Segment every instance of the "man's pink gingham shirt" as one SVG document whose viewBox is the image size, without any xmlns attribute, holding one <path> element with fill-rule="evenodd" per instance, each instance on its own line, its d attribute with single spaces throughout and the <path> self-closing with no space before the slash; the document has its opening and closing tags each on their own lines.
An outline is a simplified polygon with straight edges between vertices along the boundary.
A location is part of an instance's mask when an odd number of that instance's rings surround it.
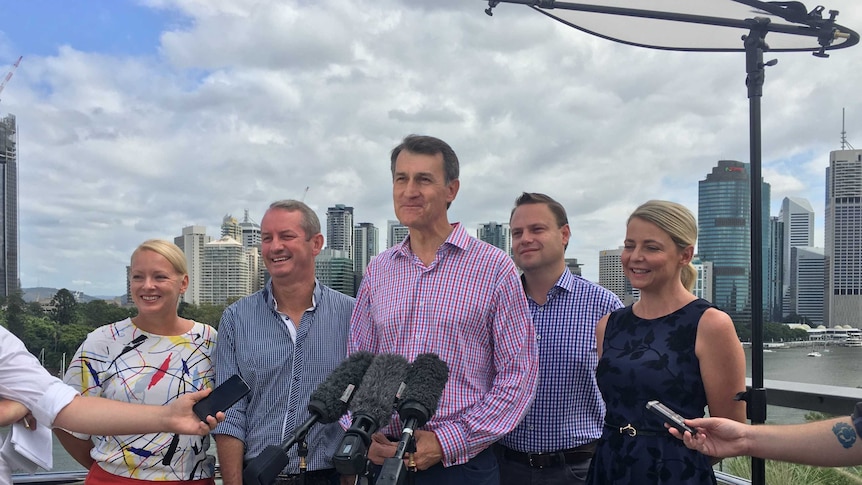
<svg viewBox="0 0 862 485">
<path fill-rule="evenodd" d="M 402 355 L 412 362 L 419 353 L 434 352 L 449 365 L 449 378 L 436 413 L 424 428 L 435 433 L 442 446 L 445 466 L 463 464 L 513 429 L 525 414 L 533 399 L 537 383 L 538 363 L 535 331 L 517 271 L 510 257 L 500 250 L 468 235 L 460 224 L 453 224 L 454 230 L 438 250 L 434 261 L 427 268 L 410 249 L 409 238 L 374 258 L 366 270 L 351 319 L 349 351 L 367 350 L 376 353 L 392 353 Z M 394 415 L 392 422 L 382 432 L 391 437 L 401 437 L 401 423 Z"/>
</svg>

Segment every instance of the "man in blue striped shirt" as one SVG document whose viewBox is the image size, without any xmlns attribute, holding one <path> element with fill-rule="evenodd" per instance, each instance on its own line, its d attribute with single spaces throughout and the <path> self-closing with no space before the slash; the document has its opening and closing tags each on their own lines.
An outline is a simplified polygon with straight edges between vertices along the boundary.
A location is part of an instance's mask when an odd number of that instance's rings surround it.
<svg viewBox="0 0 862 485">
<path fill-rule="evenodd" d="M 539 353 L 539 381 L 535 399 L 528 413 L 518 426 L 501 440 L 496 448 L 500 465 L 501 485 L 561 485 L 584 484 L 596 442 L 601 435 L 605 406 L 595 380 L 597 361 L 595 326 L 601 317 L 622 306 L 618 297 L 608 290 L 571 273 L 565 264 L 565 251 L 571 235 L 565 210 L 559 203 L 547 195 L 535 193 L 523 193 L 516 201 L 510 219 L 513 255 L 516 264 L 523 272 L 522 281 L 535 327 Z"/>
<path fill-rule="evenodd" d="M 355 300 L 320 284 L 315 277 L 315 257 L 322 249 L 324 242 L 318 217 L 306 204 L 292 199 L 272 203 L 261 221 L 261 254 L 271 278 L 265 288 L 232 304 L 222 315 L 215 355 L 217 385 L 235 374 L 241 374 L 253 391 L 229 410 L 225 420 L 214 431 L 224 485 L 242 485 L 243 464 L 259 455 L 268 445 L 280 445 L 301 424 L 309 418 L 307 407 L 310 395 L 346 357 L 349 321 Z M 338 423 L 316 424 L 308 434 L 308 466 L 304 484 L 325 485 L 337 484 L 339 479 L 330 460 L 344 433 Z M 290 461 L 275 484 L 301 484 L 298 465 L 297 446 L 290 450 Z"/>
</svg>

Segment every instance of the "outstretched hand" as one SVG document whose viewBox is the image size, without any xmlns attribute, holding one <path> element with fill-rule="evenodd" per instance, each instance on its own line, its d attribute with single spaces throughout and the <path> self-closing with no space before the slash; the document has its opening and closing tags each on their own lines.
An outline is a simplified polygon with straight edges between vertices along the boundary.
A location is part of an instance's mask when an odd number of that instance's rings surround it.
<svg viewBox="0 0 862 485">
<path fill-rule="evenodd" d="M 225 417 L 225 412 L 219 412 L 214 416 L 207 416 L 207 421 L 203 423 L 193 410 L 194 404 L 201 400 L 212 392 L 212 389 L 204 389 L 204 390 L 192 393 L 185 394 L 181 396 L 167 405 L 168 414 L 166 418 L 166 424 L 168 428 L 172 432 L 189 435 L 206 435 L 215 428 L 218 423 L 224 421 Z"/>
<path fill-rule="evenodd" d="M 698 430 L 694 437 L 689 432 L 681 433 L 672 427 L 668 431 L 676 437 L 683 440 L 685 446 L 706 455 L 719 458 L 744 455 L 748 455 L 746 435 L 746 429 L 748 425 L 724 418 L 699 418 L 685 420 L 686 424 Z"/>
</svg>

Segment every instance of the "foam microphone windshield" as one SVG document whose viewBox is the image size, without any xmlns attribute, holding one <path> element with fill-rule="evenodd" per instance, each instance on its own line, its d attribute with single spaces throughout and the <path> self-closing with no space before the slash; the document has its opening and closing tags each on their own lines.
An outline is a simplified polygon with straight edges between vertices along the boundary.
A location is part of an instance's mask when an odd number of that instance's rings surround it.
<svg viewBox="0 0 862 485">
<path fill-rule="evenodd" d="M 447 364 L 434 353 L 425 353 L 417 356 L 410 368 L 405 378 L 405 389 L 402 394 L 398 407 L 398 412 L 404 423 L 401 438 L 397 446 L 394 457 L 385 459 L 381 470 L 376 481 L 376 485 L 398 485 L 405 482 L 405 467 L 403 459 L 407 451 L 415 451 L 413 438 L 415 429 L 426 424 L 436 411 L 447 381 L 449 372 Z"/>
<path fill-rule="evenodd" d="M 449 370 L 447 364 L 434 353 L 424 353 L 417 356 L 405 378 L 405 387 L 398 409 L 400 417 L 406 422 L 412 418 L 416 420 L 413 426 L 418 427 L 423 426 L 436 412 L 439 402 L 448 379 Z"/>
<path fill-rule="evenodd" d="M 360 351 L 352 354 L 322 382 L 311 395 L 309 400 L 308 409 L 311 413 L 319 416 L 319 422 L 326 424 L 335 422 L 347 412 L 348 404 L 356 393 L 364 376 L 372 363 L 375 355 L 365 351 Z"/>
<path fill-rule="evenodd" d="M 281 444 L 268 446 L 257 457 L 250 461 L 243 471 L 243 484 L 248 485 L 271 484 L 289 463 L 288 451 L 295 444 L 304 440 L 311 426 L 318 422 L 329 423 L 337 421 L 347 410 L 347 406 L 375 357 L 372 353 L 363 351 L 352 354 L 334 369 L 310 396 L 308 407 L 311 416 L 303 423 L 294 429 L 292 435 Z"/>
<path fill-rule="evenodd" d="M 353 414 L 353 424 L 346 432 L 332 460 L 339 473 L 350 475 L 362 473 L 365 467 L 368 447 L 371 441 L 371 435 L 389 422 L 393 411 L 398 392 L 402 387 L 409 365 L 404 357 L 394 354 L 378 354 L 369 367 L 350 405 L 350 409 Z"/>
</svg>

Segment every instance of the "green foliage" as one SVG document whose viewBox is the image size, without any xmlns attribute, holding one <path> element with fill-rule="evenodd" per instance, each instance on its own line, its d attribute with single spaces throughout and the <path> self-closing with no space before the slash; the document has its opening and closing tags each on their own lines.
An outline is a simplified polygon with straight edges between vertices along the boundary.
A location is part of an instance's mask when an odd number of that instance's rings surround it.
<svg viewBox="0 0 862 485">
<path fill-rule="evenodd" d="M 195 305 L 183 302 L 179 304 L 178 312 L 179 316 L 202 323 L 208 324 L 217 328 L 226 306 L 222 305 L 207 304 Z"/>
<path fill-rule="evenodd" d="M 825 468 L 766 460 L 766 483 L 771 484 L 794 485 L 862 485 L 862 467 L 834 468 Z M 723 460 L 720 466 L 721 470 L 732 475 L 747 479 L 751 478 L 749 457 L 737 457 Z"/>
<path fill-rule="evenodd" d="M 783 342 L 805 340 L 809 339 L 806 331 L 802 329 L 792 329 L 785 324 L 779 323 L 765 322 L 763 325 L 763 342 Z M 744 325 L 734 322 L 735 329 L 738 336 L 741 341 L 751 341 L 751 329 L 750 325 Z"/>
<path fill-rule="evenodd" d="M 6 300 L 6 310 L 5 314 L 6 326 L 9 331 L 20 339 L 23 336 L 25 328 L 25 303 L 23 299 L 23 294 L 20 289 L 13 290 Z"/>
<path fill-rule="evenodd" d="M 52 320 L 61 326 L 70 325 L 77 322 L 77 308 L 78 304 L 71 292 L 67 289 L 63 288 L 58 291 L 53 298 L 51 304 L 53 308 L 50 313 Z"/>
<path fill-rule="evenodd" d="M 137 313 L 135 308 L 121 307 L 107 302 L 103 300 L 95 300 L 87 303 L 78 305 L 78 313 L 82 323 L 92 330 L 104 325 L 120 321 L 133 316 Z"/>
</svg>

